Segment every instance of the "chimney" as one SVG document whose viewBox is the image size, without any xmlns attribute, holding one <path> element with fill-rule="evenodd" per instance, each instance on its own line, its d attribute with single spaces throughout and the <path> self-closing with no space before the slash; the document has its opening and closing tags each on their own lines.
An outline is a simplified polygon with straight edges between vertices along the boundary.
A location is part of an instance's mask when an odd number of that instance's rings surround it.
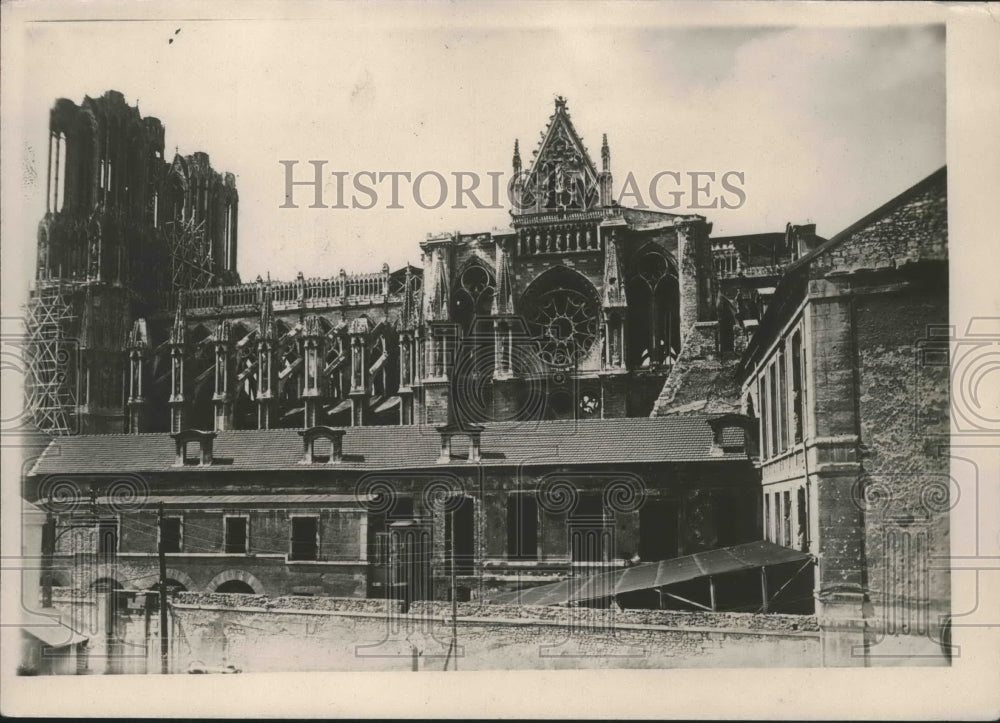
<svg viewBox="0 0 1000 723">
<path fill-rule="evenodd" d="M 436 427 L 441 437 L 440 453 L 437 460 L 437 464 L 445 464 L 452 461 L 452 438 L 456 436 L 467 435 L 470 442 L 467 461 L 471 463 L 477 463 L 481 461 L 481 435 L 485 428 L 481 426 L 469 424 L 462 425 L 454 424 L 449 424 Z"/>
<path fill-rule="evenodd" d="M 316 426 L 297 432 L 303 438 L 303 457 L 299 464 L 314 464 L 318 463 L 337 464 L 343 462 L 343 440 L 346 430 L 342 428 L 336 428 L 324 426 Z M 320 455 L 315 455 L 315 442 L 319 439 L 327 439 L 330 443 L 330 455 L 328 460 L 319 459 Z"/>
<path fill-rule="evenodd" d="M 176 456 L 174 466 L 183 466 L 187 465 L 186 454 L 187 445 L 192 442 L 198 442 L 200 454 L 196 464 L 202 466 L 210 466 L 213 462 L 213 449 L 216 432 L 212 432 L 190 429 L 178 432 L 171 435 L 175 442 Z"/>
</svg>

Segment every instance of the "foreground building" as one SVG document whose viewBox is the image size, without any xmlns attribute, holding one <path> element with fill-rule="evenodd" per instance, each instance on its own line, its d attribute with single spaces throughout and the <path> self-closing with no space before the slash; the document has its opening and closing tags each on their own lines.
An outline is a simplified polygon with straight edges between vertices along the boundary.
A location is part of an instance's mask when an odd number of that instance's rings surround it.
<svg viewBox="0 0 1000 723">
<path fill-rule="evenodd" d="M 834 659 L 860 655 L 849 649 L 867 643 L 872 657 L 940 656 L 950 612 L 949 574 L 939 563 L 950 555 L 948 517 L 950 493 L 949 457 L 943 449 L 949 434 L 947 173 L 943 168 L 804 255 L 787 269 L 740 363 L 744 412 L 759 421 L 760 469 L 763 497 L 762 529 L 767 540 L 815 554 L 817 611 L 827 626 L 844 628 L 845 635 L 826 638 L 844 649 L 826 651 Z"/>
<path fill-rule="evenodd" d="M 46 507 L 61 528 L 49 582 L 88 590 L 143 589 L 158 584 L 161 549 L 172 590 L 360 597 L 517 599 L 518 590 L 607 571 L 608 593 L 563 602 L 808 613 L 819 603 L 830 665 L 865 662 L 874 624 L 871 603 L 892 598 L 899 561 L 920 565 L 912 546 L 940 545 L 947 533 L 945 513 L 932 516 L 932 536 L 865 539 L 885 532 L 864 508 L 878 469 L 860 461 L 865 448 L 910 457 L 895 433 L 867 442 L 863 430 L 892 430 L 903 398 L 891 389 L 870 404 L 856 370 L 871 370 L 873 384 L 900 370 L 907 333 L 884 334 L 876 323 L 904 315 L 910 326 L 946 319 L 947 241 L 943 171 L 827 242 L 808 224 L 769 234 L 713 239 L 707 219 L 620 207 L 611 196 L 610 148 L 603 140 L 600 169 L 591 161 L 561 97 L 526 173 L 515 142 L 516 205 L 509 230 L 432 236 L 421 242 L 422 266 L 285 282 L 235 283 L 235 218 L 212 198 L 236 199 L 230 176 L 170 186 L 186 166 L 178 159 L 140 207 L 165 259 L 181 258 L 192 245 L 206 250 L 208 281 L 162 262 L 131 278 L 67 274 L 40 240 L 31 334 L 36 356 L 29 387 L 38 425 L 49 433 L 87 432 L 56 438 L 27 474 L 25 496 Z M 719 558 L 749 555 L 733 568 L 739 583 L 687 580 L 693 592 L 666 589 L 654 564 L 712 552 Z M 115 197 L 97 194 L 70 208 L 50 207 L 42 231 L 72 212 L 82 219 L 104 213 Z M 71 339 L 80 339 L 79 371 L 64 375 L 48 362 Z M 122 258 L 143 258 L 147 245 L 125 232 Z M 947 580 L 927 587 L 939 610 L 947 608 Z M 921 494 L 913 486 L 881 480 L 905 497 Z M 115 93 L 82 106 L 123 105 Z M 630 569 L 630 590 L 618 595 L 614 588 Z M 923 627 L 923 638 L 937 645 L 939 628 Z M 923 381 L 939 394 L 945 382 L 932 375 Z M 800 587 L 816 559 L 815 584 Z M 886 550 L 885 563 L 872 562 L 871 551 Z M 90 302 L 120 293 L 119 304 Z"/>
</svg>

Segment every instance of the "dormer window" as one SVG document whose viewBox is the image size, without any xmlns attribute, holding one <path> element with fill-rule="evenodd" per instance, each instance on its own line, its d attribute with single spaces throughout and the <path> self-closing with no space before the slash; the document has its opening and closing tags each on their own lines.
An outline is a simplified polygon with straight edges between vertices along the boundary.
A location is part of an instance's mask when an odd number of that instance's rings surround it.
<svg viewBox="0 0 1000 723">
<path fill-rule="evenodd" d="M 181 431 L 171 435 L 175 442 L 176 450 L 176 457 L 174 466 L 210 466 L 213 462 L 213 449 L 216 433 L 190 429 Z"/>
<path fill-rule="evenodd" d="M 714 456 L 722 456 L 726 454 L 745 453 L 749 456 L 756 456 L 755 443 L 757 432 L 756 428 L 757 420 L 742 414 L 727 414 L 707 421 L 713 432 L 713 439 L 710 454 Z"/>
<path fill-rule="evenodd" d="M 199 443 L 193 442 L 191 443 L 185 443 L 183 446 L 183 465 L 188 466 L 199 465 L 201 462 L 201 447 Z"/>
<path fill-rule="evenodd" d="M 318 426 L 298 432 L 303 439 L 303 453 L 302 464 L 336 464 L 343 461 L 343 439 L 346 429 Z"/>
</svg>

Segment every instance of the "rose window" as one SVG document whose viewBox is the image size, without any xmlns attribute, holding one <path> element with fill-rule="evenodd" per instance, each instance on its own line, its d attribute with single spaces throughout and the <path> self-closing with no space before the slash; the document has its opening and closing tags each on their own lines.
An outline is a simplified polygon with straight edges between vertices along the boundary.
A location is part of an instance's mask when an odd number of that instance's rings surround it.
<svg viewBox="0 0 1000 723">
<path fill-rule="evenodd" d="M 568 368 L 576 365 L 593 346 L 597 338 L 599 309 L 596 295 L 577 289 L 561 286 L 530 295 L 525 310 L 525 317 L 532 335 L 539 343 L 539 355 L 542 362 L 551 367 Z"/>
</svg>

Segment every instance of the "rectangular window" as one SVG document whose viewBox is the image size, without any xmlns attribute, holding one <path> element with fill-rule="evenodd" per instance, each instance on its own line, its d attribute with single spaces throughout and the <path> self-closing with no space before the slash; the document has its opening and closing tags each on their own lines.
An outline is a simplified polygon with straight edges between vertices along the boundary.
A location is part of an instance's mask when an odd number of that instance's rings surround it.
<svg viewBox="0 0 1000 723">
<path fill-rule="evenodd" d="M 779 428 L 778 437 L 778 449 L 779 453 L 786 451 L 788 447 L 788 427 L 787 420 L 788 398 L 787 392 L 788 388 L 786 373 L 786 363 L 784 351 L 780 351 L 778 355 L 777 366 L 778 396 L 778 424 Z"/>
<path fill-rule="evenodd" d="M 765 492 L 764 497 L 764 531 L 765 539 L 769 541 L 773 541 L 771 534 L 771 513 L 770 494 Z"/>
<path fill-rule="evenodd" d="M 770 458 L 769 414 L 767 377 L 766 372 L 759 377 L 760 387 L 760 416 L 759 421 L 761 432 L 761 451 L 762 459 Z"/>
<path fill-rule="evenodd" d="M 783 510 L 782 525 L 783 523 L 783 537 L 782 544 L 786 546 L 793 546 L 794 542 L 791 535 L 791 495 L 789 491 L 785 491 L 782 496 Z"/>
<path fill-rule="evenodd" d="M 318 556 L 318 517 L 292 517 L 291 522 L 291 541 L 289 559 L 298 561 L 309 560 L 316 560 Z"/>
<path fill-rule="evenodd" d="M 803 551 L 807 551 L 808 547 L 808 514 L 806 498 L 806 491 L 804 487 L 800 487 L 797 491 L 797 510 L 798 514 L 797 531 L 797 548 Z"/>
<path fill-rule="evenodd" d="M 512 493 L 508 496 L 507 507 L 507 551 L 508 559 L 515 560 L 532 560 L 537 559 L 538 530 L 538 507 L 536 499 L 533 495 L 521 493 Z"/>
<path fill-rule="evenodd" d="M 453 509 L 445 510 L 445 535 L 446 553 L 450 560 L 454 560 L 456 574 L 470 574 L 474 573 L 475 555 L 475 504 L 471 497 L 463 497 L 460 503 Z"/>
<path fill-rule="evenodd" d="M 165 553 L 177 553 L 181 552 L 182 546 L 182 521 L 180 517 L 164 517 L 160 527 L 160 539 Z"/>
<path fill-rule="evenodd" d="M 646 562 L 676 558 L 679 553 L 679 506 L 675 500 L 647 498 L 639 511 L 639 547 L 638 551 L 641 561 Z"/>
<path fill-rule="evenodd" d="M 793 434 L 793 445 L 803 442 L 803 426 L 802 369 L 801 365 L 802 353 L 802 338 L 801 331 L 796 331 L 792 338 L 792 357 L 791 361 L 792 387 L 792 412 Z"/>
<path fill-rule="evenodd" d="M 224 549 L 227 554 L 246 554 L 248 551 L 248 518 L 244 517 L 224 517 Z"/>
<path fill-rule="evenodd" d="M 781 515 L 780 506 L 780 495 L 776 492 L 772 494 L 772 502 L 771 535 L 770 539 L 777 544 L 781 544 L 780 535 L 780 519 Z"/>
<path fill-rule="evenodd" d="M 773 456 L 778 453 L 779 447 L 778 404 L 777 383 L 776 366 L 773 362 L 768 369 L 768 384 L 769 394 L 768 403 L 770 422 L 770 441 L 769 456 Z"/>
</svg>

